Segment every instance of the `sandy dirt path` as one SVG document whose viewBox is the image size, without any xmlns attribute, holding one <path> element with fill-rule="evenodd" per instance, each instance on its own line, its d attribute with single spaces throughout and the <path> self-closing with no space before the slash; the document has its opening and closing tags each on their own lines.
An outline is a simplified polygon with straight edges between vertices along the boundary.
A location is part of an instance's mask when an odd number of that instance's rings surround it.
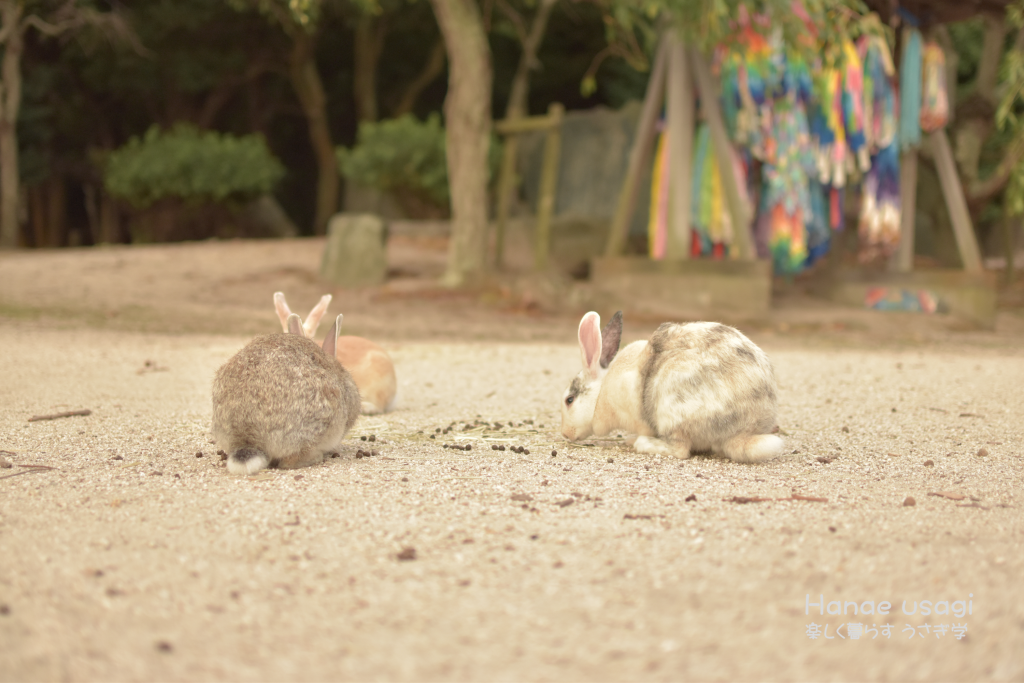
<svg viewBox="0 0 1024 683">
<path fill-rule="evenodd" d="M 500 340 L 504 331 L 520 340 L 574 327 L 571 316 L 538 318 L 480 308 L 465 324 L 452 301 L 409 306 L 453 331 L 468 323 L 492 334 L 491 340 L 417 339 L 410 333 L 383 340 L 400 372 L 399 406 L 388 415 L 359 418 L 345 453 L 317 467 L 239 477 L 227 473 L 209 440 L 210 384 L 214 370 L 247 341 L 248 334 L 214 335 L 202 330 L 140 332 L 95 320 L 13 314 L 0 320 L 0 450 L 4 450 L 0 484 L 0 680 L 1021 680 L 1024 676 L 1024 499 L 1024 357 L 1012 336 L 968 337 L 941 346 L 877 344 L 835 348 L 829 338 L 800 345 L 787 337 L 759 335 L 780 379 L 780 420 L 790 453 L 765 465 L 740 465 L 705 456 L 682 461 L 634 454 L 615 437 L 569 446 L 557 434 L 558 397 L 580 362 L 574 344 Z M 45 297 L 20 281 L 0 294 L 0 304 L 47 307 Z M 255 309 L 281 281 L 270 279 L 244 305 L 204 304 L 228 317 Z M 29 417 L 82 409 L 91 415 L 30 422 Z M 166 304 L 193 313 L 201 303 L 171 296 Z M 827 606 L 847 614 L 819 614 L 819 595 Z M 868 629 L 854 640 L 848 623 Z"/>
</svg>

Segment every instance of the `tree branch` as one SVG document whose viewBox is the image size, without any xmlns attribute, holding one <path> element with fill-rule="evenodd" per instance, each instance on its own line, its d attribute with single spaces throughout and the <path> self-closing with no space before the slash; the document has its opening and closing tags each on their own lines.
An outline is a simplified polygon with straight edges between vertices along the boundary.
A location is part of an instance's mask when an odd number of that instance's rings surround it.
<svg viewBox="0 0 1024 683">
<path fill-rule="evenodd" d="M 442 74 L 446 61 L 446 52 L 443 38 L 439 37 L 435 43 L 427 60 L 422 70 L 408 86 L 398 104 L 393 111 L 393 116 L 398 117 L 411 112 L 417 99 L 424 89 L 428 86 Z"/>
<path fill-rule="evenodd" d="M 1007 149 L 1004 157 L 995 170 L 984 179 L 979 179 L 972 182 L 965 188 L 966 199 L 969 205 L 975 206 L 991 199 L 1005 188 L 1015 167 L 1024 159 L 1024 141 L 1019 136 Z"/>
<path fill-rule="evenodd" d="M 505 0 L 496 0 L 498 8 L 502 11 L 512 24 L 519 40 L 524 45 L 528 39 L 528 32 L 525 21 L 521 15 Z"/>
<path fill-rule="evenodd" d="M 64 20 L 55 24 L 50 23 L 33 14 L 26 17 L 23 21 L 20 28 L 22 32 L 26 31 L 30 27 L 34 27 L 38 31 L 43 34 L 50 37 L 58 36 L 69 30 L 80 26 L 82 22 L 72 19 Z"/>
</svg>

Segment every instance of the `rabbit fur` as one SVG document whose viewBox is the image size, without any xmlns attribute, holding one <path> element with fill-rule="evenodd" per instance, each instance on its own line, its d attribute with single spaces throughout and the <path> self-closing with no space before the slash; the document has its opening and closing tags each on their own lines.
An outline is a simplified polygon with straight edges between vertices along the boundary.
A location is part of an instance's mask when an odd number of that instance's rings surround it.
<svg viewBox="0 0 1024 683">
<path fill-rule="evenodd" d="M 647 341 L 636 341 L 619 350 L 622 330 L 622 311 L 617 312 L 602 332 L 598 313 L 589 311 L 580 322 L 579 341 L 584 368 L 572 381 L 562 397 L 562 435 L 573 441 L 619 429 L 636 436 L 632 446 L 639 452 L 688 458 L 693 451 L 714 451 L 738 462 L 760 462 L 782 454 L 783 440 L 771 433 L 776 426 L 777 402 L 774 371 L 766 354 L 738 330 L 715 322 L 663 323 Z"/>
<path fill-rule="evenodd" d="M 397 391 L 397 381 L 393 362 L 385 350 L 370 340 L 355 336 L 341 336 L 337 338 L 336 357 L 350 373 L 359 389 L 361 397 L 361 412 L 368 415 L 386 412 L 393 406 Z M 310 312 L 302 326 L 303 335 L 312 340 L 319 323 L 326 311 L 332 297 L 328 294 L 323 296 L 319 302 Z M 281 321 L 283 329 L 287 331 L 288 318 L 292 313 L 282 292 L 275 292 L 274 297 L 275 308 Z"/>
<path fill-rule="evenodd" d="M 334 341 L 343 319 L 340 314 L 322 347 L 304 336 L 299 316 L 292 314 L 289 319 L 290 333 L 257 336 L 218 370 L 213 381 L 213 436 L 220 447 L 228 453 L 227 469 L 234 474 L 251 474 L 267 467 L 290 469 L 319 464 L 327 453 L 337 452 L 343 439 L 358 417 L 360 406 L 359 392 L 350 374 L 335 357 Z"/>
</svg>

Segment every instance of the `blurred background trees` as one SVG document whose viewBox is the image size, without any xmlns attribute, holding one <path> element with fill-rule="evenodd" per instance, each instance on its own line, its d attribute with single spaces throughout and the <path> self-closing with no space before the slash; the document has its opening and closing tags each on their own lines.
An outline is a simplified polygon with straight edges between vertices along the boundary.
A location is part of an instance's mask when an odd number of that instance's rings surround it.
<svg viewBox="0 0 1024 683">
<path fill-rule="evenodd" d="M 725 32 L 740 2 L 699 0 L 287 0 L 0 0 L 0 48 L 3 54 L 0 101 L 0 246 L 43 247 L 249 234 L 321 234 L 331 214 L 342 208 L 345 184 L 366 185 L 399 193 L 407 213 L 424 216 L 451 215 L 453 222 L 452 282 L 482 266 L 482 232 L 488 209 L 488 181 L 497 158 L 489 132 L 491 119 L 541 114 L 556 100 L 571 110 L 604 105 L 615 108 L 642 97 L 659 18 L 673 20 L 695 41 L 707 43 Z M 1020 93 L 1024 41 L 1017 26 L 996 17 L 972 19 L 943 28 L 941 38 L 958 57 L 949 67 L 956 80 L 957 103 L 951 134 L 981 237 L 1001 216 L 1002 193 L 1010 179 L 1022 186 L 1016 145 L 1021 97 L 1013 95 L 998 117 L 1012 125 L 997 126 L 996 108 L 1008 93 Z M 201 152 L 216 158 L 220 172 L 190 174 L 190 185 L 180 183 L 185 157 Z M 247 227 L 254 211 L 278 226 L 261 233 Z M 838 3 L 804 0 L 810 13 L 827 11 Z M 123 174 L 129 157 L 138 177 L 126 185 Z M 186 226 L 173 231 L 146 226 L 154 221 Z M 217 175 L 238 169 L 234 185 Z"/>
<path fill-rule="evenodd" d="M 343 184 L 336 150 L 354 145 L 360 124 L 411 114 L 423 123 L 431 113 L 441 117 L 448 86 L 447 50 L 428 0 L 216 0 L 126 0 L 114 14 L 103 0 L 2 0 L 6 20 L 20 24 L 0 35 L 4 59 L 19 61 L 20 89 L 4 70 L 3 102 L 19 97 L 14 115 L 6 105 L 2 113 L 16 135 L 15 156 L 16 199 L 2 202 L 16 226 L 5 233 L 8 246 L 50 247 L 158 239 L 160 232 L 135 229 L 152 215 L 156 204 L 194 213 L 221 203 L 217 186 L 197 189 L 195 196 L 167 197 L 144 206 L 106 185 L 105 176 L 115 150 L 142 143 L 153 126 L 166 132 L 183 123 L 198 131 L 217 131 L 222 139 L 260 135 L 270 156 L 285 169 L 268 193 L 303 234 L 322 233 L 328 217 L 340 208 Z M 542 113 L 553 99 L 575 108 L 606 104 L 615 106 L 642 94 L 646 75 L 610 61 L 598 76 L 599 88 L 590 98 L 580 94 L 580 81 L 594 55 L 605 48 L 601 10 L 594 4 L 564 0 L 539 5 L 521 0 L 477 4 L 493 60 L 496 86 L 486 95 L 488 107 L 503 114 L 509 106 L 514 74 L 522 71 L 522 36 L 508 16 L 529 30 L 536 14 L 546 12 L 546 40 L 531 42 L 531 89 L 519 87 L 516 107 L 528 113 Z M 208 238 L 209 225 L 193 221 L 199 232 L 181 237 Z M 253 198 L 236 192 L 231 200 L 236 207 Z M 436 188 L 437 179 L 427 176 L 420 185 Z M 398 144 L 410 131 L 397 128 Z M 160 169 L 150 169 L 143 177 L 156 178 Z M 162 143 L 177 144 L 173 135 Z"/>
</svg>

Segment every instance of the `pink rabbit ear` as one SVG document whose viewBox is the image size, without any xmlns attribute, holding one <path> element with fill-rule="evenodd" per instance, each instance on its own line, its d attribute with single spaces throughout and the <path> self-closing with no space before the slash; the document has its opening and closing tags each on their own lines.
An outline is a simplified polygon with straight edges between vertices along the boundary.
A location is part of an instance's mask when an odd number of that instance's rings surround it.
<svg viewBox="0 0 1024 683">
<path fill-rule="evenodd" d="M 336 357 L 336 342 L 342 325 L 343 315 L 339 314 L 336 319 L 334 324 L 323 342 L 322 347 L 324 353 L 331 357 Z"/>
<path fill-rule="evenodd" d="M 288 332 L 288 321 L 292 313 L 286 302 L 284 292 L 276 292 L 273 297 L 276 311 L 279 317 L 284 332 Z"/>
<path fill-rule="evenodd" d="M 582 359 L 584 367 L 590 371 L 591 377 L 596 379 L 599 374 L 600 363 L 602 348 L 602 336 L 600 326 L 600 316 L 595 312 L 588 312 L 581 320 L 578 334 Z"/>
<path fill-rule="evenodd" d="M 303 329 L 307 338 L 313 338 L 316 332 L 317 328 L 329 305 L 332 299 L 331 294 L 325 294 L 320 300 L 316 306 L 312 309 L 303 325 Z"/>
<path fill-rule="evenodd" d="M 302 329 L 302 325 L 300 317 L 296 314 L 291 314 L 287 320 L 287 333 L 294 334 L 300 336 L 304 336 Z"/>
</svg>

